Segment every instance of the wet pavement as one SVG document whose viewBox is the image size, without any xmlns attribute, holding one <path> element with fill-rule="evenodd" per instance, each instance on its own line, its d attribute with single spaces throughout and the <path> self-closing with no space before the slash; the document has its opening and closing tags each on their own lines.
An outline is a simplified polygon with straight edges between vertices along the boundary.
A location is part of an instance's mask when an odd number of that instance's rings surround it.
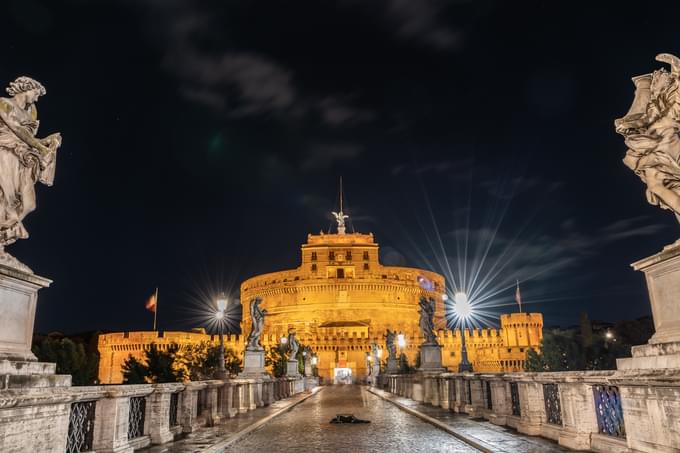
<svg viewBox="0 0 680 453">
<path fill-rule="evenodd" d="M 480 451 L 457 439 L 450 434 L 403 411 L 393 404 L 356 385 L 336 385 L 327 387 L 290 410 L 269 421 L 262 427 L 239 440 L 225 451 L 234 453 L 239 452 L 313 452 L 317 453 L 334 452 L 361 453 L 366 452 L 443 452 L 456 453 Z M 354 414 L 358 419 L 370 420 L 369 424 L 332 424 L 328 422 L 338 414 Z"/>
<path fill-rule="evenodd" d="M 384 391 L 372 388 L 371 391 L 398 405 L 432 418 L 441 423 L 459 435 L 494 452 L 505 453 L 554 453 L 571 451 L 550 440 L 538 437 L 524 435 L 513 429 L 492 424 L 486 420 L 472 418 L 464 414 L 457 414 L 449 410 L 427 404 L 420 403 L 410 399 L 397 396 Z"/>
</svg>

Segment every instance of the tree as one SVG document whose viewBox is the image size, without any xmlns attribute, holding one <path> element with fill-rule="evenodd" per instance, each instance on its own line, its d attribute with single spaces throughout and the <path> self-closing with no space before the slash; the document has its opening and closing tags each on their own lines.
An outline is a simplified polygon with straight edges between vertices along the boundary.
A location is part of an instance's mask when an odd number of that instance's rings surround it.
<svg viewBox="0 0 680 453">
<path fill-rule="evenodd" d="M 56 370 L 57 374 L 71 374 L 73 385 L 91 385 L 96 383 L 98 370 L 99 355 L 95 352 L 88 352 L 83 342 L 64 337 L 60 337 L 60 334 L 52 334 L 40 339 L 36 340 L 32 349 L 39 361 L 56 363 Z"/>
<path fill-rule="evenodd" d="M 616 369 L 616 358 L 627 356 L 630 350 L 629 346 L 608 339 L 603 335 L 587 335 L 585 340 L 573 330 L 566 330 L 554 329 L 545 333 L 541 345 L 541 349 L 538 353 L 532 350 L 529 351 L 525 365 L 525 371 L 560 371 Z"/>
<path fill-rule="evenodd" d="M 280 377 L 285 375 L 286 371 L 286 367 L 287 357 L 283 346 L 279 345 L 280 346 L 271 346 L 267 352 L 266 350 L 265 360 L 265 364 L 267 367 L 271 367 L 272 373 L 275 377 Z"/>
<path fill-rule="evenodd" d="M 148 369 L 145 364 L 134 357 L 130 355 L 123 363 L 121 367 L 123 376 L 123 384 L 142 384 L 147 382 L 146 378 L 148 374 Z"/>
<path fill-rule="evenodd" d="M 170 344 L 167 350 L 160 350 L 155 343 L 152 343 L 148 349 L 144 351 L 144 360 L 139 360 L 130 355 L 124 362 L 122 366 L 123 374 L 123 382 L 128 384 L 145 383 L 156 383 L 179 382 L 184 381 L 184 371 L 176 366 L 175 362 L 176 346 Z"/>
<path fill-rule="evenodd" d="M 194 381 L 197 380 L 212 379 L 216 374 L 219 368 L 219 361 L 220 347 L 203 341 L 202 343 L 188 347 L 182 350 L 177 352 L 178 367 L 184 370 L 189 379 Z M 229 348 L 225 348 L 225 369 L 232 375 L 238 374 L 241 370 L 241 360 L 233 349 Z"/>
</svg>

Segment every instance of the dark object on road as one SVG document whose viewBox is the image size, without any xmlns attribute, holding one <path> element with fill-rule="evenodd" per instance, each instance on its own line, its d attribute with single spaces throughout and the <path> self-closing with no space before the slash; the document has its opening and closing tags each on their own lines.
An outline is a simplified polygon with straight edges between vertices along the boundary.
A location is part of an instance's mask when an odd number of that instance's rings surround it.
<svg viewBox="0 0 680 453">
<path fill-rule="evenodd" d="M 329 422 L 334 424 L 347 423 L 352 424 L 365 423 L 370 423 L 370 420 L 362 420 L 357 418 L 352 414 L 338 414 Z"/>
</svg>

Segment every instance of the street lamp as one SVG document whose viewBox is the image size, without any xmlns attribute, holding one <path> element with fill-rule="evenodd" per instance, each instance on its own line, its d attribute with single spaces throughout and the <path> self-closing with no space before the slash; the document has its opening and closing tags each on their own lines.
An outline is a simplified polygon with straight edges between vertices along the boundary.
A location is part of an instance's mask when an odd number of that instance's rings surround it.
<svg viewBox="0 0 680 453">
<path fill-rule="evenodd" d="M 466 318 L 471 315 L 472 309 L 467 294 L 464 292 L 457 292 L 454 296 L 455 305 L 453 306 L 456 313 L 461 320 L 461 360 L 458 371 L 461 372 L 471 372 L 474 370 L 468 360 L 463 326 Z"/>
<path fill-rule="evenodd" d="M 219 335 L 219 352 L 218 365 L 219 367 L 218 372 L 221 378 L 226 376 L 225 362 L 224 357 L 225 352 L 223 334 L 223 323 L 226 309 L 228 305 L 228 300 L 223 291 L 217 299 L 216 304 L 218 309 L 215 314 L 215 317 L 218 323 Z"/>
</svg>

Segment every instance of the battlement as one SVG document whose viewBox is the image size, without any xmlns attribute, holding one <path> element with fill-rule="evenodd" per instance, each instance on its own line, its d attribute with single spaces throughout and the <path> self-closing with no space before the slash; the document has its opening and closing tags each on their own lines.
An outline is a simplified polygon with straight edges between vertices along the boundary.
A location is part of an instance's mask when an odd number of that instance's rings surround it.
<svg viewBox="0 0 680 453">
<path fill-rule="evenodd" d="M 161 345 L 176 344 L 181 346 L 197 344 L 204 342 L 217 343 L 219 340 L 218 335 L 208 335 L 203 328 L 201 332 L 169 331 L 142 331 L 120 332 L 105 334 L 100 334 L 98 340 L 98 345 L 99 349 L 116 346 L 126 346 L 125 350 L 138 349 L 144 349 L 152 343 Z M 225 344 L 230 345 L 238 345 L 242 343 L 241 335 L 237 334 L 226 334 L 223 336 Z"/>
<path fill-rule="evenodd" d="M 543 327 L 543 317 L 541 313 L 511 313 L 509 314 L 502 314 L 500 318 L 501 328 L 504 328 L 512 326 L 515 327 L 522 326 L 526 326 Z"/>
<path fill-rule="evenodd" d="M 302 245 L 303 248 L 311 246 L 338 245 L 377 245 L 374 241 L 373 233 L 366 234 L 360 233 L 336 234 L 324 234 L 323 231 L 320 235 L 308 234 L 307 243 Z"/>
</svg>

